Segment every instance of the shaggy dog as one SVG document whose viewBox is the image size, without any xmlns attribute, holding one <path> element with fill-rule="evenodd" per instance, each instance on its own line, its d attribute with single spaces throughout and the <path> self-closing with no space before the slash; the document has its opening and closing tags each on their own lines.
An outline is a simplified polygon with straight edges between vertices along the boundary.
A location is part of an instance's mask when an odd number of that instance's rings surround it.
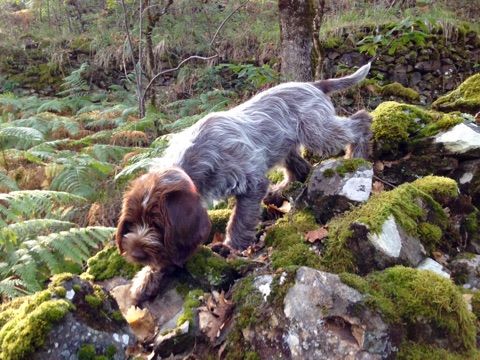
<svg viewBox="0 0 480 360">
<path fill-rule="evenodd" d="M 226 243 L 237 249 L 244 249 L 253 243 L 260 212 L 260 203 L 267 193 L 269 182 L 266 177 L 267 171 L 278 164 L 286 168 L 287 179 L 282 185 L 294 180 L 305 181 L 311 166 L 298 154 L 301 145 L 312 152 L 323 156 L 335 154 L 350 144 L 353 157 L 366 157 L 368 150 L 371 117 L 366 111 L 360 111 L 348 118 L 337 117 L 328 93 L 352 86 L 365 78 L 370 68 L 368 63 L 350 76 L 309 83 L 290 82 L 279 85 L 258 94 L 248 101 L 227 111 L 212 113 L 206 116 L 191 127 L 173 136 L 163 157 L 155 159 L 149 172 L 134 181 L 125 195 L 116 237 L 118 249 L 128 260 L 147 265 L 137 276 L 130 292 L 139 303 L 156 293 L 163 271 L 172 265 L 181 266 L 200 244 L 208 238 L 211 226 L 204 204 L 212 200 L 235 196 L 237 201 L 227 227 Z"/>
</svg>

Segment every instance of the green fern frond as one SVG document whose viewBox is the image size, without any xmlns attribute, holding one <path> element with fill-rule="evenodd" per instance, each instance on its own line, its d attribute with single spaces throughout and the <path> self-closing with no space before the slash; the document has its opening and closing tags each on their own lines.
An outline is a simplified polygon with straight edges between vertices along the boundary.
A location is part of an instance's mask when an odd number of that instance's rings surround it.
<svg viewBox="0 0 480 360">
<path fill-rule="evenodd" d="M 94 111 L 100 110 L 104 109 L 104 105 L 98 104 L 91 104 L 83 107 L 76 112 L 76 115 L 79 115 L 87 113 Z"/>
<path fill-rule="evenodd" d="M 24 285 L 20 279 L 16 279 L 12 277 L 7 278 L 0 281 L 0 297 L 13 298 L 25 294 L 24 290 L 21 289 Z"/>
<path fill-rule="evenodd" d="M 7 194 L 0 194 L 0 226 L 6 226 L 7 223 L 11 223 L 29 219 L 45 217 L 67 219 L 72 211 L 77 209 L 71 209 L 71 207 L 79 208 L 77 207 L 87 204 L 87 199 L 83 197 L 65 192 L 45 190 L 25 190 L 23 191 L 13 191 Z"/>
<path fill-rule="evenodd" d="M 202 114 L 199 114 L 190 116 L 186 116 L 177 120 L 174 122 L 170 124 L 165 125 L 163 129 L 166 132 L 174 133 L 172 132 L 178 132 L 184 129 L 193 125 L 194 124 L 204 116 L 203 112 Z"/>
<path fill-rule="evenodd" d="M 84 152 L 92 156 L 98 160 L 104 162 L 112 162 L 116 163 L 122 160 L 124 156 L 128 153 L 136 150 L 140 151 L 144 149 L 142 148 L 127 147 L 121 146 L 100 144 L 96 144 L 94 145 L 83 149 Z"/>
<path fill-rule="evenodd" d="M 5 149 L 10 148 L 23 149 L 27 149 L 33 146 L 38 144 L 44 140 L 43 134 L 39 131 L 33 128 L 25 127 L 7 127 L 0 129 L 0 148 Z"/>
<path fill-rule="evenodd" d="M 19 190 L 18 186 L 15 180 L 9 177 L 4 171 L 0 170 L 0 189 L 3 189 L 7 191 L 12 191 Z"/>
<path fill-rule="evenodd" d="M 57 94 L 61 96 L 66 95 L 76 95 L 74 96 L 82 95 L 90 89 L 87 80 L 83 77 L 89 69 L 89 63 L 82 63 L 80 67 L 72 72 L 69 76 L 65 77 L 61 86 L 61 87 L 65 89 Z"/>
<path fill-rule="evenodd" d="M 52 112 L 59 113 L 66 112 L 70 111 L 70 105 L 67 100 L 63 99 L 55 99 L 45 102 L 37 109 L 37 113 L 48 112 Z"/>
<path fill-rule="evenodd" d="M 35 219 L 22 221 L 12 224 L 10 224 L 0 230 L 0 243 L 2 242 L 3 234 L 6 232 L 10 232 L 14 233 L 19 243 L 24 241 L 41 235 L 45 235 L 49 233 L 67 230 L 78 226 L 75 223 L 53 219 L 46 219 Z"/>
</svg>

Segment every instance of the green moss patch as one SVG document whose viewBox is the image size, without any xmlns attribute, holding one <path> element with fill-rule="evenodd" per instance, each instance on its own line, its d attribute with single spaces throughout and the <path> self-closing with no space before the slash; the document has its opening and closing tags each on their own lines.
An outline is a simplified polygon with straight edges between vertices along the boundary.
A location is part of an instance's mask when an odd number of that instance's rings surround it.
<svg viewBox="0 0 480 360">
<path fill-rule="evenodd" d="M 376 151 L 381 155 L 397 155 L 406 149 L 409 144 L 421 138 L 434 135 L 441 131 L 446 130 L 463 121 L 463 117 L 457 113 L 445 114 L 433 111 L 427 111 L 417 106 L 390 101 L 381 104 L 371 113 L 373 117 L 372 128 L 373 136 L 375 141 Z"/>
<path fill-rule="evenodd" d="M 447 94 L 437 99 L 432 105 L 433 108 L 443 111 L 460 111 L 469 112 L 473 114 L 477 112 L 480 107 L 480 73 L 467 78 L 458 88 Z"/>
<path fill-rule="evenodd" d="M 315 229 L 319 227 L 315 220 L 314 215 L 306 211 L 302 211 L 279 220 L 276 224 L 267 231 L 265 242 L 267 246 L 273 246 L 273 252 L 271 258 L 273 269 L 284 268 L 291 266 L 307 266 L 315 268 L 319 267 L 319 258 L 311 249 L 309 245 L 305 242 L 304 233 Z"/>
<path fill-rule="evenodd" d="M 202 300 L 200 300 L 204 293 L 202 289 L 196 289 L 188 292 L 185 299 L 183 306 L 184 310 L 183 314 L 177 319 L 177 326 L 181 326 L 184 322 L 189 321 L 191 326 L 193 326 L 195 313 L 196 309 L 200 306 Z"/>
<path fill-rule="evenodd" d="M 92 280 L 100 281 L 112 278 L 116 276 L 121 276 L 130 279 L 140 270 L 141 266 L 129 263 L 119 254 L 117 248 L 110 244 L 87 261 L 87 274 L 93 277 Z"/>
<path fill-rule="evenodd" d="M 401 84 L 397 82 L 393 82 L 395 83 L 388 84 L 384 86 L 380 87 L 379 92 L 384 96 L 393 96 L 402 98 L 406 100 L 415 101 L 419 101 L 420 97 L 419 93 L 413 89 L 405 87 Z"/>
<path fill-rule="evenodd" d="M 55 298 L 55 292 L 51 289 L 47 289 L 33 295 L 17 299 L 11 303 L 3 304 L 0 314 L 0 359 L 4 360 L 25 359 L 37 349 L 43 345 L 46 337 L 54 324 L 62 319 L 73 307 L 69 301 L 62 299 Z"/>
<path fill-rule="evenodd" d="M 360 158 L 354 158 L 350 159 L 342 159 L 341 161 L 341 165 L 337 166 L 335 170 L 337 174 L 338 174 L 342 177 L 343 177 L 348 173 L 353 173 L 363 166 L 370 168 L 371 168 L 371 163 L 364 159 Z"/>
<path fill-rule="evenodd" d="M 474 359 L 478 359 L 479 354 L 478 351 L 472 351 L 467 355 L 463 353 L 459 353 L 450 351 L 440 348 L 424 344 L 419 344 L 411 341 L 407 341 L 401 344 L 397 357 L 398 360 L 426 360 L 424 359 L 433 360 L 466 360 L 467 358 Z M 472 357 L 465 357 L 469 355 Z"/>
<path fill-rule="evenodd" d="M 373 195 L 367 203 L 341 216 L 334 218 L 327 224 L 328 230 L 328 237 L 325 243 L 325 247 L 321 261 L 321 265 L 325 269 L 336 273 L 345 271 L 356 272 L 356 264 L 354 255 L 350 251 L 348 245 L 348 239 L 354 235 L 351 226 L 354 222 L 366 225 L 374 233 L 379 233 L 384 222 L 392 215 L 400 226 L 409 234 L 420 239 L 428 249 L 432 249 L 440 240 L 448 222 L 447 216 L 440 205 L 434 197 L 453 196 L 458 195 L 458 189 L 455 181 L 449 178 L 429 176 L 410 183 L 406 183 L 393 190 Z"/>
<path fill-rule="evenodd" d="M 114 345 L 108 346 L 104 354 L 98 354 L 96 349 L 93 344 L 83 344 L 80 348 L 77 353 L 78 360 L 106 360 L 113 359 L 117 351 Z"/>
<path fill-rule="evenodd" d="M 353 274 L 345 273 L 341 274 L 341 281 L 367 295 L 367 303 L 376 308 L 382 313 L 386 321 L 395 324 L 406 324 L 408 340 L 417 341 L 415 326 L 419 323 L 427 323 L 445 335 L 450 349 L 467 353 L 471 352 L 475 349 L 476 339 L 476 331 L 474 315 L 469 311 L 460 291 L 451 281 L 429 271 L 418 270 L 401 266 L 396 266 L 380 272 L 372 273 L 363 278 Z"/>
<path fill-rule="evenodd" d="M 234 267 L 227 262 L 224 258 L 213 252 L 209 248 L 202 246 L 197 251 L 187 262 L 185 266 L 186 269 L 194 279 L 207 288 L 226 288 L 233 283 L 234 280 L 238 275 Z"/>
<path fill-rule="evenodd" d="M 227 209 L 218 209 L 216 210 L 209 210 L 208 215 L 210 219 L 212 225 L 209 238 L 210 242 L 215 234 L 216 233 L 220 233 L 224 234 L 226 231 L 227 224 L 233 210 Z"/>
</svg>

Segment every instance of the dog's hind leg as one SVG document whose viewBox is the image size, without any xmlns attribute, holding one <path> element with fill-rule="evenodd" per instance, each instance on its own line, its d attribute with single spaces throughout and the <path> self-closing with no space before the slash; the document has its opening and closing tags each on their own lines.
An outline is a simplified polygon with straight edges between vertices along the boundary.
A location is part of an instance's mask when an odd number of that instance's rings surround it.
<svg viewBox="0 0 480 360">
<path fill-rule="evenodd" d="M 227 226 L 227 237 L 225 243 L 236 249 L 242 250 L 253 244 L 256 232 L 255 228 L 258 223 L 260 215 L 260 204 L 266 193 L 268 188 L 268 180 L 263 178 L 245 194 L 237 195 L 235 207 Z"/>
</svg>

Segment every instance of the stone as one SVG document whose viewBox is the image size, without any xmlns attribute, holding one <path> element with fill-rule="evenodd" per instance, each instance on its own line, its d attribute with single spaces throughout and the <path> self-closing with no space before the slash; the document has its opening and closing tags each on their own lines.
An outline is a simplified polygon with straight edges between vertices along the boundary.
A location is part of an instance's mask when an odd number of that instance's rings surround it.
<svg viewBox="0 0 480 360">
<path fill-rule="evenodd" d="M 450 279 L 450 275 L 441 264 L 430 258 L 426 258 L 420 262 L 416 268 L 422 270 L 428 270 L 436 273 L 437 274 Z"/>
<path fill-rule="evenodd" d="M 470 154 L 474 156 L 478 154 L 480 155 L 480 127 L 473 123 L 462 123 L 455 126 L 447 131 L 435 136 L 434 142 L 442 145 L 450 152 L 454 154 Z"/>
<path fill-rule="evenodd" d="M 284 314 L 289 321 L 288 326 L 284 330 L 284 337 L 291 354 L 291 359 L 323 359 L 327 360 L 344 359 L 383 359 L 393 357 L 398 345 L 394 339 L 394 331 L 383 320 L 379 313 L 365 306 L 365 297 L 356 290 L 342 283 L 338 275 L 323 272 L 302 266 L 297 271 L 294 284 L 289 290 L 284 299 Z"/>
<path fill-rule="evenodd" d="M 335 215 L 341 213 L 350 208 L 352 204 L 357 204 L 367 201 L 371 194 L 373 174 L 372 166 L 369 162 L 359 159 L 330 159 L 322 162 L 314 168 L 308 181 L 306 195 L 302 200 L 307 203 L 314 213 L 318 222 L 325 223 Z"/>
<path fill-rule="evenodd" d="M 375 269 L 384 269 L 394 265 L 401 264 L 414 267 L 418 265 L 425 256 L 426 252 L 420 240 L 407 234 L 396 221 L 391 214 L 383 224 L 380 232 L 376 233 L 370 232 L 367 226 L 360 223 L 355 223 L 351 226 L 355 234 L 348 240 L 351 251 L 356 260 L 357 267 L 360 273 L 365 274 Z"/>
<path fill-rule="evenodd" d="M 480 255 L 467 253 L 468 254 L 461 255 L 450 262 L 449 267 L 452 273 L 452 276 L 456 283 L 461 284 L 465 288 L 473 290 L 480 290 Z"/>
</svg>

